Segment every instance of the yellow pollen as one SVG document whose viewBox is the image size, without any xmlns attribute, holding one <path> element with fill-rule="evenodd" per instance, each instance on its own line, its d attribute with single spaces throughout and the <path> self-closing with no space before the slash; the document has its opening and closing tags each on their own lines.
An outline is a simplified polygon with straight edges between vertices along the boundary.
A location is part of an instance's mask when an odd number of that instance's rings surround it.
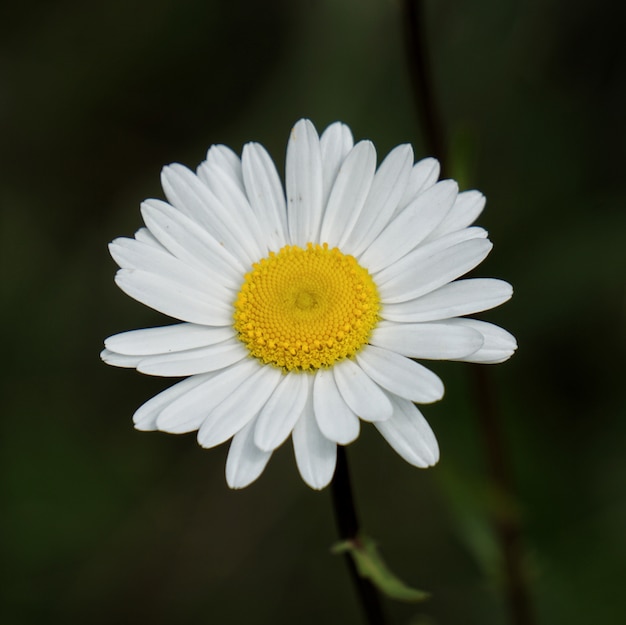
<svg viewBox="0 0 626 625">
<path fill-rule="evenodd" d="M 352 256 L 343 254 L 338 248 L 329 249 L 328 244 L 323 245 L 308 243 L 306 250 L 296 246 L 285 246 L 277 253 L 272 252 L 253 266 L 252 270 L 246 274 L 235 303 L 234 326 L 238 337 L 246 346 L 251 354 L 263 362 L 288 371 L 313 371 L 322 367 L 328 367 L 343 359 L 354 356 L 367 342 L 379 319 L 380 300 L 374 282 L 366 269 L 362 268 Z"/>
</svg>

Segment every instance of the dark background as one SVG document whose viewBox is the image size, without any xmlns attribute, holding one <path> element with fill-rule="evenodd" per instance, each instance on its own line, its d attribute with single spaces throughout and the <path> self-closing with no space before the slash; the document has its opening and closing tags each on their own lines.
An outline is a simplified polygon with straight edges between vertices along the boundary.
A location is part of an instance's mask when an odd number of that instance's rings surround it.
<svg viewBox="0 0 626 625">
<path fill-rule="evenodd" d="M 134 432 L 130 418 L 136 407 L 171 382 L 103 366 L 98 357 L 104 337 L 127 329 L 160 324 L 165 320 L 117 291 L 106 242 L 140 227 L 139 202 L 147 197 L 160 197 L 159 168 L 175 160 L 195 168 L 211 143 L 225 143 L 239 151 L 246 140 L 262 141 L 282 167 L 289 128 L 301 116 L 311 117 L 319 130 L 338 119 L 350 124 L 356 139 L 372 138 L 381 157 L 396 144 L 411 141 L 418 156 L 426 155 L 410 88 L 400 0 L 284 1 L 152 0 L 67 1 L 0 4 L 0 200 L 2 207 L 3 373 L 0 476 L 2 487 L 0 621 L 10 624 L 358 623 L 360 614 L 343 562 L 328 552 L 335 538 L 329 491 L 313 492 L 298 477 L 290 443 L 279 450 L 258 482 L 241 492 L 229 491 L 223 477 L 226 448 L 202 451 L 193 437 Z M 489 370 L 498 390 L 500 417 L 517 492 L 507 504 L 524 526 L 524 567 L 541 624 L 622 624 L 625 612 L 626 500 L 624 493 L 624 324 L 625 4 L 606 0 L 595 2 L 489 0 L 453 1 L 427 2 L 427 27 L 436 85 L 456 177 L 487 194 L 487 210 L 480 219 L 496 246 L 477 274 L 507 278 L 517 291 L 511 303 L 485 316 L 515 333 L 521 347 L 512 361 Z M 437 468 L 423 472 L 406 465 L 369 426 L 349 451 L 361 517 L 393 569 L 409 582 L 434 593 L 423 605 L 389 604 L 394 622 L 427 625 L 494 625 L 507 623 L 499 547 L 490 526 L 495 504 L 466 364 L 440 363 L 435 368 L 446 382 L 446 398 L 423 410 L 439 438 L 443 456 Z"/>
</svg>

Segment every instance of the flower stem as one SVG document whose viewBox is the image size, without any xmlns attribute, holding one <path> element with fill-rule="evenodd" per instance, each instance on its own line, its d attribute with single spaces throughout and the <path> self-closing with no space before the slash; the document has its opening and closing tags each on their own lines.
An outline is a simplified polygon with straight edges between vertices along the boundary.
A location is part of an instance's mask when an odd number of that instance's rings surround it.
<svg viewBox="0 0 626 625">
<path fill-rule="evenodd" d="M 345 447 L 339 445 L 337 449 L 337 465 L 331 485 L 331 489 L 334 512 L 339 535 L 341 541 L 351 540 L 358 541 L 359 526 L 351 484 Z M 379 594 L 375 586 L 367 579 L 360 576 L 351 553 L 346 553 L 345 557 L 348 568 L 359 598 L 368 625 L 385 625 L 385 619 Z"/>
<path fill-rule="evenodd" d="M 423 129 L 425 142 L 429 153 L 439 159 L 442 172 L 447 171 L 447 153 L 443 125 L 436 102 L 424 30 L 424 13 L 422 0 L 404 0 L 404 13 L 411 78 L 420 122 Z M 513 486 L 510 467 L 507 461 L 506 443 L 501 428 L 493 384 L 485 365 L 473 365 L 471 369 L 473 390 L 479 413 L 479 426 L 485 446 L 491 483 L 507 502 L 513 500 Z M 519 518 L 509 511 L 501 510 L 494 515 L 493 524 L 503 557 L 506 592 L 512 625 L 533 625 L 535 621 L 528 583 L 523 564 L 522 543 L 522 530 Z"/>
</svg>

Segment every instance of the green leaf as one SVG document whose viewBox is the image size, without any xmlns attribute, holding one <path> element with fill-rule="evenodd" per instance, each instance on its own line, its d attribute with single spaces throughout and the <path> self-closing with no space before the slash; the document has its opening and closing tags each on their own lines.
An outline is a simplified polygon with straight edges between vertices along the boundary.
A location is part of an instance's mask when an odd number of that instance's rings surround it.
<svg viewBox="0 0 626 625">
<path fill-rule="evenodd" d="M 349 553 L 354 561 L 358 572 L 361 577 L 368 579 L 383 593 L 388 597 L 396 600 L 408 602 L 420 602 L 430 597 L 429 593 L 409 587 L 390 570 L 382 558 L 373 539 L 362 535 L 352 540 L 348 540 L 337 543 L 330 550 L 335 554 Z"/>
</svg>

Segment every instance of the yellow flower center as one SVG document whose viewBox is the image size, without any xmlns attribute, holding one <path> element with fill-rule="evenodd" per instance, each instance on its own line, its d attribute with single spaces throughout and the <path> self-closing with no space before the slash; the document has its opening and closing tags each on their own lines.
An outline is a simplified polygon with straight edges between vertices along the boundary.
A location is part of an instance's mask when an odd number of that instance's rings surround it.
<svg viewBox="0 0 626 625">
<path fill-rule="evenodd" d="M 362 268 L 352 256 L 343 254 L 337 248 L 329 249 L 326 243 L 322 245 L 307 243 L 307 250 L 296 246 L 287 246 L 254 264 L 252 270 L 247 273 L 235 303 L 234 326 L 240 339 L 253 355 L 266 364 L 270 364 L 288 371 L 309 371 L 331 366 L 338 361 L 356 354 L 366 343 L 379 318 L 380 301 L 374 282 L 366 269 Z"/>
</svg>

